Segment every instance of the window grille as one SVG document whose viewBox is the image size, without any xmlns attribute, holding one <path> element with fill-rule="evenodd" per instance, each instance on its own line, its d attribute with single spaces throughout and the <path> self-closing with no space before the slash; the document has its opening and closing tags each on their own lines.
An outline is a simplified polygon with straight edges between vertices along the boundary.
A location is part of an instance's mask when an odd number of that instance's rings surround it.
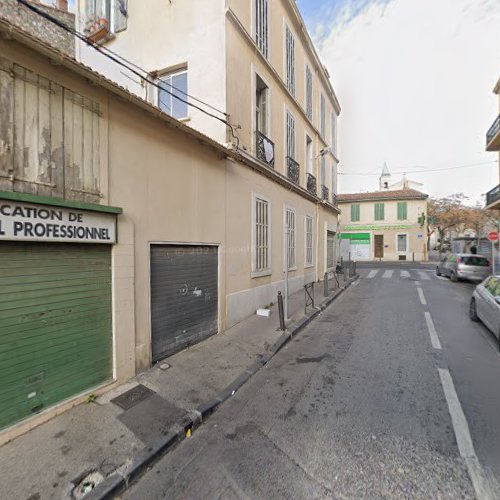
<svg viewBox="0 0 500 500">
<path fill-rule="evenodd" d="M 313 265 L 313 218 L 310 216 L 306 216 L 305 221 L 305 244 L 306 250 L 305 255 L 306 253 L 305 265 Z"/>
<path fill-rule="evenodd" d="M 256 0 L 255 5 L 255 31 L 256 43 L 259 49 L 266 59 L 268 58 L 269 46 L 269 0 Z"/>
<path fill-rule="evenodd" d="M 285 39 L 286 65 L 286 81 L 287 87 L 291 94 L 295 96 L 295 40 L 291 31 L 287 25 L 286 27 Z"/>
<path fill-rule="evenodd" d="M 313 94 L 312 83 L 312 73 L 311 69 L 307 64 L 306 69 L 306 113 L 309 120 L 312 121 L 313 109 L 313 99 L 312 92 Z"/>
<path fill-rule="evenodd" d="M 288 268 L 290 269 L 296 266 L 295 238 L 295 227 L 296 229 L 295 220 L 295 212 L 293 209 L 287 208 L 286 213 L 287 238 L 286 239 L 287 243 L 288 263 Z"/>
<path fill-rule="evenodd" d="M 260 198 L 255 198 L 255 238 L 254 242 L 255 248 L 255 254 L 254 271 L 264 271 L 270 269 L 269 254 L 269 228 L 269 202 Z"/>
</svg>

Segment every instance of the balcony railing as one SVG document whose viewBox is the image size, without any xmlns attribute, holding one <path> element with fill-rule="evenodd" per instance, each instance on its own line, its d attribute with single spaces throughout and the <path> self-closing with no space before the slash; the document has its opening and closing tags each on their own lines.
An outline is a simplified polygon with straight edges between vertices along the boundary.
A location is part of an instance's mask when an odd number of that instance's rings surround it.
<svg viewBox="0 0 500 500">
<path fill-rule="evenodd" d="M 486 196 L 486 206 L 488 206 L 492 205 L 496 203 L 500 200 L 500 185 L 498 185 L 487 193 Z"/>
<path fill-rule="evenodd" d="M 269 166 L 274 168 L 274 143 L 268 138 L 264 134 L 257 130 L 256 133 L 256 148 L 257 158 L 264 162 Z"/>
<path fill-rule="evenodd" d="M 322 186 L 322 199 L 326 201 L 329 201 L 329 190 L 327 186 L 323 185 Z"/>
<path fill-rule="evenodd" d="M 317 183 L 316 178 L 313 174 L 307 173 L 307 190 L 311 193 L 316 196 L 317 194 Z"/>
<path fill-rule="evenodd" d="M 487 146 L 489 145 L 500 132 L 500 115 L 499 115 L 494 122 L 488 131 L 486 137 L 486 142 Z"/>
<path fill-rule="evenodd" d="M 287 156 L 287 177 L 293 182 L 297 184 L 299 183 L 300 171 L 300 167 L 299 163 L 292 158 Z"/>
<path fill-rule="evenodd" d="M 334 206 L 338 206 L 338 201 L 337 194 L 333 193 L 332 194 L 332 203 Z"/>
</svg>

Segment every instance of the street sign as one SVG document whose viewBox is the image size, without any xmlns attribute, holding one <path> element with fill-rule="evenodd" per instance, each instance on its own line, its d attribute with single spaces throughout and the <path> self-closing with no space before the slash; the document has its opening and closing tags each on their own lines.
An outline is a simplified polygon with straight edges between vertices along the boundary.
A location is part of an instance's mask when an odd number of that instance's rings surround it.
<svg viewBox="0 0 500 500">
<path fill-rule="evenodd" d="M 499 237 L 498 232 L 493 232 L 495 231 L 488 233 L 487 237 L 490 242 L 494 242 L 498 241 Z"/>
</svg>

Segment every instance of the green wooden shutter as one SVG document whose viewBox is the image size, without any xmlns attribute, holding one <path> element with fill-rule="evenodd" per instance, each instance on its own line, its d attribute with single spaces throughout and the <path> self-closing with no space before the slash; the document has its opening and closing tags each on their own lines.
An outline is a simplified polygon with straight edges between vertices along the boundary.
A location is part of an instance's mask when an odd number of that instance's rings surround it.
<svg viewBox="0 0 500 500">
<path fill-rule="evenodd" d="M 406 220 L 407 218 L 407 202 L 398 202 L 397 207 L 397 214 L 398 220 Z"/>
<path fill-rule="evenodd" d="M 111 251 L 108 245 L 19 243 L 0 243 L 0 381 L 0 428 L 4 427 L 112 378 Z"/>
<path fill-rule="evenodd" d="M 374 219 L 378 221 L 383 220 L 384 220 L 384 203 L 375 203 L 374 206 Z"/>
<path fill-rule="evenodd" d="M 351 207 L 351 222 L 356 222 L 360 220 L 360 205 L 358 204 L 352 204 Z"/>
</svg>

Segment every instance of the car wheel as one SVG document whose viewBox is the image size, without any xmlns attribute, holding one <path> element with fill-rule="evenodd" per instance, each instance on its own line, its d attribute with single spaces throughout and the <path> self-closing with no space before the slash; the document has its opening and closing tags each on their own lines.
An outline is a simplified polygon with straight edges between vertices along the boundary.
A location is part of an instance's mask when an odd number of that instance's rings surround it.
<svg viewBox="0 0 500 500">
<path fill-rule="evenodd" d="M 479 321 L 479 318 L 477 314 L 476 303 L 475 299 L 473 297 L 470 302 L 469 313 L 469 315 L 471 320 L 476 322 Z"/>
<path fill-rule="evenodd" d="M 450 280 L 453 282 L 457 282 L 458 280 L 456 273 L 452 272 L 450 274 Z"/>
<path fill-rule="evenodd" d="M 436 276 L 441 276 L 441 271 L 440 273 L 439 267 L 436 267 Z"/>
</svg>

